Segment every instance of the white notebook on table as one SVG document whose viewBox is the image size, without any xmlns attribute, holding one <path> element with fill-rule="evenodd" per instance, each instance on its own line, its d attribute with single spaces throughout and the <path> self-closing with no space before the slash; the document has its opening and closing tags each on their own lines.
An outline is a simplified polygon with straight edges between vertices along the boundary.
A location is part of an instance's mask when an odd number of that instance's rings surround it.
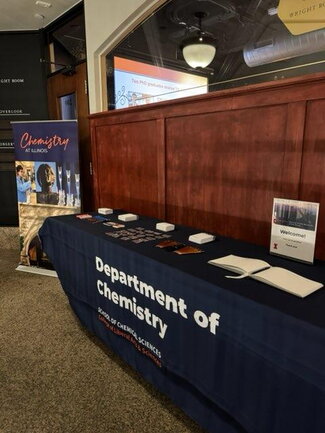
<svg viewBox="0 0 325 433">
<path fill-rule="evenodd" d="M 273 267 L 268 263 L 260 259 L 248 258 L 232 255 L 228 255 L 223 257 L 210 260 L 208 263 L 231 271 L 240 275 L 239 277 L 227 276 L 225 277 L 238 279 L 246 277 L 249 277 L 297 296 L 303 298 L 323 287 L 322 283 L 303 277 L 300 275 L 281 267 Z"/>
</svg>

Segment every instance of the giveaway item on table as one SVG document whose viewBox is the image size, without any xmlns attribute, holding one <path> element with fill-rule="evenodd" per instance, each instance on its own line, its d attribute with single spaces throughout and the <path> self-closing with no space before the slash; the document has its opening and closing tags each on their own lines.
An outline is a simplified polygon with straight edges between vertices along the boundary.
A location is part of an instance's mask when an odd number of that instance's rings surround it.
<svg viewBox="0 0 325 433">
<path fill-rule="evenodd" d="M 199 233 L 189 236 L 188 240 L 194 243 L 201 244 L 203 244 L 214 241 L 215 240 L 215 236 L 207 233 L 201 232 L 203 233 Z"/>
<path fill-rule="evenodd" d="M 122 214 L 118 216 L 118 219 L 124 222 L 128 222 L 138 220 L 139 218 L 139 216 L 135 214 L 129 213 L 125 214 Z"/>
<path fill-rule="evenodd" d="M 109 208 L 98 208 L 98 213 L 104 215 L 108 215 L 113 213 L 113 209 Z"/>
<path fill-rule="evenodd" d="M 165 240 L 160 242 L 154 246 L 162 249 L 165 251 L 174 251 L 183 247 L 185 245 L 180 242 L 173 240 Z"/>
<path fill-rule="evenodd" d="M 175 245 L 179 244 L 179 242 L 171 239 L 167 240 L 165 240 L 160 242 L 156 245 L 155 246 L 155 247 L 162 248 L 166 248 L 166 247 Z"/>
<path fill-rule="evenodd" d="M 184 247 L 184 244 L 180 243 L 177 244 L 173 245 L 165 247 L 166 248 L 163 248 L 164 251 L 173 252 L 177 252 L 175 251 Z"/>
<path fill-rule="evenodd" d="M 75 216 L 79 219 L 88 219 L 92 217 L 92 215 L 88 214 L 79 214 Z"/>
<path fill-rule="evenodd" d="M 90 223 L 99 223 L 99 222 L 96 218 L 92 217 L 84 219 L 86 221 Z"/>
<path fill-rule="evenodd" d="M 126 225 L 122 224 L 116 222 L 109 221 L 102 223 L 106 226 L 113 227 L 111 228 L 118 229 L 126 227 L 124 226 Z"/>
<path fill-rule="evenodd" d="M 190 246 L 185 246 L 181 248 L 174 251 L 175 253 L 180 255 L 191 254 L 195 254 L 204 252 L 204 251 L 196 247 Z"/>
<path fill-rule="evenodd" d="M 108 219 L 102 216 L 98 215 L 94 215 L 94 216 L 89 217 L 91 218 L 86 218 L 85 221 L 92 223 L 104 223 L 108 221 Z"/>
<path fill-rule="evenodd" d="M 140 243 L 152 241 L 160 239 L 165 239 L 171 236 L 167 234 L 163 234 L 159 232 L 141 227 L 137 227 L 133 228 L 129 228 L 112 232 L 106 232 L 105 234 L 111 237 L 125 241 L 130 241 L 137 244 Z M 104 225 L 111 228 L 116 229 L 124 228 L 126 225 L 118 223 L 107 221 Z"/>
<path fill-rule="evenodd" d="M 103 222 L 103 223 L 108 221 L 108 218 L 105 217 L 100 215 L 96 215 L 92 218 L 95 218 L 97 221 L 102 222 Z"/>
<path fill-rule="evenodd" d="M 162 231 L 166 232 L 173 231 L 175 229 L 175 225 L 170 223 L 165 222 L 161 222 L 156 224 L 156 229 Z"/>
</svg>

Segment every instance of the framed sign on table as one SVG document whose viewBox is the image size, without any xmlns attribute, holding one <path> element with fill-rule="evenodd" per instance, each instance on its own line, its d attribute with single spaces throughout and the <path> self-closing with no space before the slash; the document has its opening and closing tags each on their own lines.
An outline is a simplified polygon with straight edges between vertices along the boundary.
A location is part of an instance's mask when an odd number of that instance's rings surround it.
<svg viewBox="0 0 325 433">
<path fill-rule="evenodd" d="M 319 208 L 319 203 L 308 202 L 286 199 L 274 198 L 273 204 L 270 249 L 270 253 L 290 258 L 296 260 L 313 264 L 316 236 Z"/>
</svg>

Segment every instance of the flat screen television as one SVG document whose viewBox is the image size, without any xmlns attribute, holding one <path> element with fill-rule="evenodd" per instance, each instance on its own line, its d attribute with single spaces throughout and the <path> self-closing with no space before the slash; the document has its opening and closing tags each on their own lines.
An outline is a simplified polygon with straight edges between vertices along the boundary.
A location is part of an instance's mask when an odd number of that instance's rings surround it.
<svg viewBox="0 0 325 433">
<path fill-rule="evenodd" d="M 208 78 L 193 74 L 173 70 L 115 56 L 113 60 L 114 62 L 114 103 L 116 109 L 151 103 L 207 93 L 208 89 Z"/>
</svg>

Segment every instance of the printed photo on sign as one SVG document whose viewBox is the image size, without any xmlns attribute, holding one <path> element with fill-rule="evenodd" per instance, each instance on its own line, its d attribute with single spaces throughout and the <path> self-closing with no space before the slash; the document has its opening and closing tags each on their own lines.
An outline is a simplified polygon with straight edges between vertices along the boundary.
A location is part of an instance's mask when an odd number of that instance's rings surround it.
<svg viewBox="0 0 325 433">
<path fill-rule="evenodd" d="M 59 201 L 56 176 L 56 164 L 53 162 L 46 162 L 48 163 L 40 162 L 35 162 L 36 182 L 36 187 L 37 203 L 57 205 Z"/>
<path fill-rule="evenodd" d="M 16 175 L 17 195 L 17 199 L 19 203 L 29 203 L 34 201 L 35 197 L 35 176 L 34 161 L 16 161 Z"/>
<path fill-rule="evenodd" d="M 273 217 L 273 222 L 276 224 L 293 227 L 314 231 L 315 230 L 318 210 L 318 204 L 314 203 L 298 202 L 301 204 L 292 204 L 282 203 L 276 202 L 274 206 Z"/>
<path fill-rule="evenodd" d="M 270 248 L 270 253 L 309 263 L 313 263 L 316 237 L 317 223 L 318 219 L 319 203 L 306 202 L 294 200 L 274 198 L 272 216 L 272 222 Z"/>
</svg>

